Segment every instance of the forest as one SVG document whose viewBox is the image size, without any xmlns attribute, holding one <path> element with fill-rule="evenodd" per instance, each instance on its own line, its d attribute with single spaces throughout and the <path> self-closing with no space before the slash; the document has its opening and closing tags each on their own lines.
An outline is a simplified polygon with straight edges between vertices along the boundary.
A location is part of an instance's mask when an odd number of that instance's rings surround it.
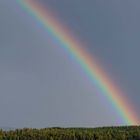
<svg viewBox="0 0 140 140">
<path fill-rule="evenodd" d="M 0 140 L 140 140 L 140 126 L 124 126 L 122 127 L 111 127 L 93 128 L 58 128 L 60 127 L 48 128 L 39 129 L 31 128 L 27 128 L 12 130 L 8 131 L 0 130 Z"/>
</svg>

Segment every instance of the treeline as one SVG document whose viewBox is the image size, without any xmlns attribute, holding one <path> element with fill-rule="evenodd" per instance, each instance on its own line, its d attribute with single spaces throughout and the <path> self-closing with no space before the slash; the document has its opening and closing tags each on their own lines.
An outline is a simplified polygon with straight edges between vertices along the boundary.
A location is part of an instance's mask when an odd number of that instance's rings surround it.
<svg viewBox="0 0 140 140">
<path fill-rule="evenodd" d="M 127 127 L 111 127 L 93 128 L 53 128 L 35 129 L 26 128 L 22 129 L 18 129 L 10 131 L 4 131 L 0 130 L 0 140 L 140 140 L 140 126 L 131 126 Z"/>
</svg>

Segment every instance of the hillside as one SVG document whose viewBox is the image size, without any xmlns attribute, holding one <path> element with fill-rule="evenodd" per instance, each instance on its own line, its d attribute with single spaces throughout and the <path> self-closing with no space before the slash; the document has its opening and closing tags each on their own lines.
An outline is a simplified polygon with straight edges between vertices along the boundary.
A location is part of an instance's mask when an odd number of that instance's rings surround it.
<svg viewBox="0 0 140 140">
<path fill-rule="evenodd" d="M 0 140 L 140 140 L 140 126 L 126 126 L 122 127 L 111 127 L 93 128 L 57 128 L 59 127 L 53 128 L 35 129 L 28 128 L 12 130 L 10 131 L 5 131 L 1 130 L 0 133 Z"/>
</svg>

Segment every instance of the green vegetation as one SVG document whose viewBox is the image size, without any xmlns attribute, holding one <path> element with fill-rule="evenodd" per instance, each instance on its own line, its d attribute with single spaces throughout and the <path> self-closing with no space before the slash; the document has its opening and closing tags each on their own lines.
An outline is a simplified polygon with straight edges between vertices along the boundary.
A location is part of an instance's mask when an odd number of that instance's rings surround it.
<svg viewBox="0 0 140 140">
<path fill-rule="evenodd" d="M 124 127 L 111 127 L 93 128 L 53 128 L 35 129 L 26 128 L 22 129 L 17 129 L 13 131 L 4 131 L 0 130 L 0 140 L 140 140 L 140 126 L 128 126 Z"/>
</svg>

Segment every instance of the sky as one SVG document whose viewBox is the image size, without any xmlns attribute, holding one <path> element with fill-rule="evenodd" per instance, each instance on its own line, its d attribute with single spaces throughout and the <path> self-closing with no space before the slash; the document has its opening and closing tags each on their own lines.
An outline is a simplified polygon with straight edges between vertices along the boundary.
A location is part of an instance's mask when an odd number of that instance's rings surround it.
<svg viewBox="0 0 140 140">
<path fill-rule="evenodd" d="M 0 3 L 0 81 L 0 126 L 16 127 L 38 127 L 36 128 L 57 126 L 64 127 L 85 127 L 108 126 L 116 125 L 116 121 L 120 119 L 117 113 L 108 101 L 96 92 L 94 85 L 90 83 L 77 64 L 64 54 L 60 49 L 50 45 L 46 38 L 46 32 L 36 23 L 34 19 L 19 6 L 15 0 L 1 0 Z M 140 90 L 140 74 L 139 76 L 140 66 L 139 61 L 140 43 L 139 39 L 140 35 L 140 17 L 139 19 L 140 10 L 139 6 L 140 2 L 139 0 L 119 0 L 115 1 L 109 0 L 66 0 L 40 0 L 40 3 L 47 6 L 57 17 L 83 44 L 87 44 L 85 47 L 93 56 L 97 58 L 104 69 L 124 92 L 124 95 L 131 103 L 139 116 L 140 114 L 139 108 Z"/>
</svg>

